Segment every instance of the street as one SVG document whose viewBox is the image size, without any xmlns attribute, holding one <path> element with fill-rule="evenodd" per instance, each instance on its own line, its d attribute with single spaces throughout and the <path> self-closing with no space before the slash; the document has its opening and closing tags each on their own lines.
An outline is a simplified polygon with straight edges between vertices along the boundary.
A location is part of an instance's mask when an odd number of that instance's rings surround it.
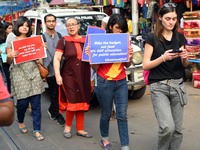
<svg viewBox="0 0 200 150">
<path fill-rule="evenodd" d="M 99 128 L 99 117 L 100 111 L 99 106 L 92 106 L 90 110 L 85 113 L 85 130 L 90 132 L 93 136 L 93 138 L 89 139 L 81 137 L 76 135 L 75 122 L 73 124 L 73 137 L 70 139 L 65 139 L 62 134 L 63 128 L 57 125 L 56 121 L 50 120 L 47 113 L 47 109 L 49 105 L 49 101 L 46 92 L 42 96 L 42 130 L 45 136 L 45 140 L 40 142 L 35 139 L 32 135 L 32 120 L 30 116 L 28 110 L 26 116 L 25 123 L 29 130 L 28 134 L 21 134 L 17 126 L 17 122 L 15 121 L 12 126 L 3 128 L 9 135 L 11 139 L 17 146 L 15 147 L 11 145 L 8 139 L 7 141 L 0 130 L 0 141 L 5 141 L 5 143 L 8 143 L 8 146 L 0 144 L 0 149 L 5 150 L 19 149 L 26 150 L 24 149 L 33 150 L 96 150 L 102 150 L 99 144 L 100 139 Z M 156 149 L 158 125 L 154 115 L 151 103 L 149 92 L 149 88 L 148 86 L 146 92 L 142 99 L 138 100 L 129 100 L 128 118 L 129 124 L 130 146 L 130 150 L 154 150 Z M 200 132 L 200 118 L 199 120 L 200 112 L 200 94 L 199 89 L 193 88 L 192 82 L 186 82 L 189 101 L 185 108 L 183 128 L 183 132 L 184 136 L 181 150 L 199 150 Z M 115 150 L 120 150 L 120 145 L 119 140 L 116 120 L 111 120 L 110 127 L 110 136 L 109 138 Z"/>
</svg>

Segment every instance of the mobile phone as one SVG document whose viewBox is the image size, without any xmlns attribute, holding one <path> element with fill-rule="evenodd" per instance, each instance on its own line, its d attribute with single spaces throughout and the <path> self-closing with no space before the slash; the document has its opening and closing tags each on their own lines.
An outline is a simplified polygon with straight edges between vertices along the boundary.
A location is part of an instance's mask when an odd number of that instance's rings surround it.
<svg viewBox="0 0 200 150">
<path fill-rule="evenodd" d="M 181 53 L 182 51 L 183 50 L 175 49 L 169 53 Z"/>
</svg>

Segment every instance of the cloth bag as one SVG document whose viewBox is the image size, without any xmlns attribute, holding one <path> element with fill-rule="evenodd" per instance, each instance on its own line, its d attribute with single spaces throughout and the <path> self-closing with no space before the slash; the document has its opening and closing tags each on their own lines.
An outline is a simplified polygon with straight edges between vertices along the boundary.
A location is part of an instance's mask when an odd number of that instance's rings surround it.
<svg viewBox="0 0 200 150">
<path fill-rule="evenodd" d="M 150 84 L 148 79 L 150 71 L 151 70 L 144 70 L 143 72 L 144 82 L 147 86 L 148 85 Z"/>
<path fill-rule="evenodd" d="M 42 65 L 41 63 L 37 63 L 38 68 L 40 73 L 41 78 L 44 79 L 48 76 L 49 72 L 47 68 Z"/>
</svg>

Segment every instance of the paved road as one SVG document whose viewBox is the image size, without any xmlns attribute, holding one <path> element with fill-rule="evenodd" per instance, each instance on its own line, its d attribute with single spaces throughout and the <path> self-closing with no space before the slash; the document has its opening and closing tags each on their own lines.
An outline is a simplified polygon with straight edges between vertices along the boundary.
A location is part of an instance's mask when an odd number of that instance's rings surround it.
<svg viewBox="0 0 200 150">
<path fill-rule="evenodd" d="M 56 124 L 56 122 L 49 119 L 46 111 L 49 105 L 48 95 L 44 93 L 42 96 L 42 130 L 45 136 L 45 140 L 41 142 L 36 141 L 32 135 L 32 121 L 31 117 L 27 111 L 25 122 L 29 130 L 28 134 L 21 134 L 17 127 L 17 123 L 16 121 L 9 127 L 0 128 L 0 150 L 11 150 L 15 149 L 28 150 L 90 150 L 103 150 L 99 145 L 99 140 L 100 138 L 98 125 L 99 123 L 99 115 L 100 111 L 99 106 L 95 106 L 91 107 L 90 111 L 86 113 L 85 118 L 85 126 L 86 130 L 93 134 L 94 138 L 90 139 L 83 138 L 75 135 L 75 121 L 73 124 L 73 135 L 72 139 L 65 139 L 62 134 L 63 128 Z M 156 150 L 157 134 L 157 124 L 152 108 L 150 97 L 147 93 L 149 89 L 147 87 L 147 92 L 142 99 L 138 100 L 129 100 L 128 118 L 129 122 L 130 144 L 130 150 Z M 199 128 L 200 128 L 200 89 L 194 89 L 191 82 L 186 82 L 189 100 L 188 104 L 185 108 L 185 112 L 183 129 L 184 137 L 181 150 L 199 150 L 200 132 Z M 120 147 L 117 129 L 116 120 L 111 120 L 110 129 L 110 139 L 115 150 L 119 150 L 119 146 Z"/>
</svg>

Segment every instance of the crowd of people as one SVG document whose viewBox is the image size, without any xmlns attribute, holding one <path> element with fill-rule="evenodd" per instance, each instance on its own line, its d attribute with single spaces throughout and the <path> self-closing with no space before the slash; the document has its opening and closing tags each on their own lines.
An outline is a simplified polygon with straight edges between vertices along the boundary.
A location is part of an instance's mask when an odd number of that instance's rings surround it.
<svg viewBox="0 0 200 150">
<path fill-rule="evenodd" d="M 29 130 L 24 121 L 26 111 L 30 103 L 32 109 L 33 127 L 33 136 L 39 141 L 46 139 L 41 130 L 41 116 L 41 95 L 44 91 L 44 82 L 40 75 L 37 65 L 38 62 L 42 63 L 49 71 L 49 76 L 45 79 L 49 87 L 49 91 L 50 105 L 47 111 L 51 120 L 56 120 L 60 126 L 64 126 L 63 135 L 67 140 L 73 137 L 72 129 L 73 127 L 72 122 L 74 117 L 76 117 L 76 135 L 86 138 L 92 138 L 93 135 L 86 131 L 84 125 L 84 113 L 89 110 L 91 92 L 94 86 L 91 82 L 91 70 L 94 72 L 96 81 L 94 89 L 95 93 L 100 104 L 101 110 L 99 126 L 101 138 L 100 144 L 104 150 L 113 150 L 109 137 L 109 125 L 114 103 L 118 128 L 121 150 L 129 150 L 129 138 L 127 112 L 128 106 L 128 91 L 125 68 L 130 66 L 134 51 L 131 45 L 127 48 L 129 61 L 125 62 L 97 64 L 90 65 L 90 63 L 81 60 L 86 37 L 79 35 L 80 24 L 78 20 L 74 18 L 68 18 L 66 21 L 66 28 L 69 35 L 63 36 L 55 30 L 56 24 L 56 17 L 52 14 L 47 14 L 44 18 L 46 31 L 42 36 L 45 43 L 41 45 L 46 48 L 47 56 L 46 58 L 28 61 L 20 64 L 13 64 L 14 58 L 18 57 L 18 52 L 13 50 L 11 42 L 14 40 L 19 40 L 28 38 L 32 36 L 31 22 L 27 17 L 21 16 L 13 27 L 10 23 L 0 24 L 1 64 L 1 71 L 0 82 L 1 88 L 0 93 L 0 126 L 8 125 L 12 124 L 14 117 L 14 110 L 12 97 L 16 99 L 16 107 L 18 126 L 19 130 L 22 134 L 26 134 Z M 159 9 L 156 27 L 153 33 L 149 34 L 146 40 L 144 53 L 143 68 L 150 71 L 149 78 L 152 103 L 159 126 L 157 150 L 179 150 L 183 136 L 181 131 L 183 120 L 183 114 L 184 106 L 187 102 L 185 87 L 183 80 L 183 68 L 188 65 L 187 51 L 184 48 L 186 41 L 183 35 L 177 31 L 178 27 L 176 7 L 173 3 L 166 3 Z M 131 33 L 130 26 L 130 19 L 119 14 L 114 14 L 103 19 L 102 26 L 108 34 L 117 33 Z M 65 118 L 59 113 L 61 110 L 66 112 Z M 90 53 L 89 45 L 86 49 L 86 54 Z M 182 52 L 173 52 L 173 49 L 180 49 Z M 7 86 L 7 89 L 3 83 L 3 78 Z"/>
</svg>

